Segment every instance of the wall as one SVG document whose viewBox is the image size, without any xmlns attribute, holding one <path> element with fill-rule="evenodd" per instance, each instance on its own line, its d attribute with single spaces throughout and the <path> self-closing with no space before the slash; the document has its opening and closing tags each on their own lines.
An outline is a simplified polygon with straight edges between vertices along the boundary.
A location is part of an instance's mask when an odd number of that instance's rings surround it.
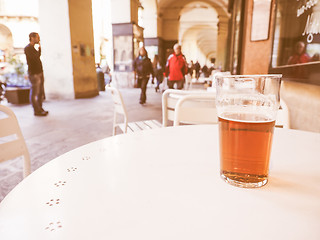
<svg viewBox="0 0 320 240">
<path fill-rule="evenodd" d="M 90 97 L 98 95 L 97 77 L 95 69 L 94 48 L 93 30 L 92 21 L 92 5 L 91 0 L 84 0 L 80 1 L 76 0 L 69 0 L 69 12 L 72 54 L 73 72 L 74 90 L 76 98 Z"/>
<path fill-rule="evenodd" d="M 113 24 L 118 23 L 130 23 L 131 21 L 131 6 L 130 1 L 132 0 L 111 0 L 111 5 L 112 11 L 111 15 Z"/>
<path fill-rule="evenodd" d="M 178 8 L 176 8 L 172 7 L 172 8 L 166 10 L 165 14 L 166 15 L 162 17 L 161 25 L 163 29 L 161 31 L 161 35 L 158 36 L 161 37 L 165 40 L 178 40 L 179 28 L 179 13 Z"/>
<path fill-rule="evenodd" d="M 281 88 L 281 97 L 286 103 L 288 107 L 290 116 L 290 128 L 295 129 L 309 131 L 320 132 L 320 86 L 283 80 Z M 253 0 L 246 1 L 242 49 L 241 74 L 261 74 L 268 73 L 268 70 L 271 59 L 273 27 L 274 25 L 274 15 L 271 16 L 271 19 L 269 31 L 269 36 L 268 40 L 252 42 L 250 41 L 251 35 L 251 27 Z M 274 13 L 275 1 L 273 0 L 271 12 Z"/>
<path fill-rule="evenodd" d="M 307 131 L 320 132 L 320 86 L 313 85 L 301 83 L 287 81 L 283 81 L 281 88 L 281 97 L 286 103 L 288 107 L 290 116 L 290 128 Z"/>
<path fill-rule="evenodd" d="M 273 16 L 275 5 L 275 0 L 272 0 L 272 5 L 271 10 L 272 14 L 270 23 L 269 28 L 269 36 L 268 40 L 258 41 L 251 42 L 251 30 L 253 6 L 253 0 L 247 0 L 245 4 L 245 13 L 244 24 L 242 48 L 242 54 L 240 74 L 263 74 L 268 73 L 268 70 L 271 58 L 272 42 L 272 38 L 274 22 L 275 17 Z"/>
</svg>

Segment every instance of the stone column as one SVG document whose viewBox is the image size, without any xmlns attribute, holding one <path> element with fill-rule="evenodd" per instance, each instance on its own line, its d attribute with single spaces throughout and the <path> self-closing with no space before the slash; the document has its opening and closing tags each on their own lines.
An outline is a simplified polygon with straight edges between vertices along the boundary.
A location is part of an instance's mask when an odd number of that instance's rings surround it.
<svg viewBox="0 0 320 240">
<path fill-rule="evenodd" d="M 226 55 L 227 51 L 226 50 L 227 46 L 228 30 L 228 17 L 225 17 L 219 16 L 218 28 L 217 53 L 217 57 L 215 66 L 217 67 L 221 66 L 223 70 L 224 70 L 226 59 Z"/>
<path fill-rule="evenodd" d="M 144 44 L 148 52 L 148 57 L 152 60 L 156 54 L 160 56 L 161 60 L 163 60 L 163 55 L 161 51 L 160 46 L 162 46 L 162 39 L 158 37 L 158 15 L 157 10 L 156 1 L 144 0 L 140 0 L 141 3 L 143 8 L 142 13 L 142 19 L 143 23 L 142 26 L 144 29 Z"/>
<path fill-rule="evenodd" d="M 39 0 L 39 22 L 40 26 L 42 51 L 42 60 L 44 68 L 45 84 L 46 95 L 55 98 L 79 98 L 92 97 L 98 95 L 98 89 L 94 58 L 94 48 L 92 18 L 92 9 L 91 0 L 71 0 L 65 1 L 59 0 L 55 1 L 49 0 Z"/>
</svg>

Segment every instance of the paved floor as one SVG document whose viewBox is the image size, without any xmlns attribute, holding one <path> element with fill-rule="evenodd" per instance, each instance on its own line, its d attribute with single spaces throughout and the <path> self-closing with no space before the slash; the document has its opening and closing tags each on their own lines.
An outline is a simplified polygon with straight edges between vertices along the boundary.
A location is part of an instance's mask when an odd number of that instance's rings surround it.
<svg viewBox="0 0 320 240">
<path fill-rule="evenodd" d="M 30 153 L 32 162 L 32 171 L 58 156 L 75 148 L 93 141 L 108 137 L 112 135 L 113 112 L 113 106 L 110 94 L 106 92 L 100 92 L 99 96 L 88 99 L 66 100 L 47 100 L 44 104 L 44 108 L 50 111 L 47 117 L 34 117 L 31 105 L 23 105 L 3 104 L 10 107 L 16 114 Z M 140 89 L 130 89 L 126 88 L 120 89 L 127 107 L 129 121 L 134 121 L 150 119 L 155 119 L 161 122 L 161 94 L 155 92 L 153 87 L 149 86 L 147 93 L 147 103 L 143 105 L 138 104 Z M 22 168 L 23 164 L 20 158 L 0 164 L 0 201 L 15 186 L 22 180 Z"/>
</svg>

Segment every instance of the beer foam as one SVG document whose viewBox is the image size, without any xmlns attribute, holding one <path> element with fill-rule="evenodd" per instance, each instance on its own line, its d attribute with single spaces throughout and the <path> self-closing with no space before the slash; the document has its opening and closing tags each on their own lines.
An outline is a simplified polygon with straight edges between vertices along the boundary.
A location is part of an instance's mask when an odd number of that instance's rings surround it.
<svg viewBox="0 0 320 240">
<path fill-rule="evenodd" d="M 253 123 L 263 123 L 275 121 L 276 120 L 272 118 L 266 114 L 261 113 L 247 112 L 243 111 L 239 112 L 240 111 L 236 112 L 225 112 L 221 114 L 217 115 L 221 118 L 227 120 L 240 122 Z"/>
</svg>

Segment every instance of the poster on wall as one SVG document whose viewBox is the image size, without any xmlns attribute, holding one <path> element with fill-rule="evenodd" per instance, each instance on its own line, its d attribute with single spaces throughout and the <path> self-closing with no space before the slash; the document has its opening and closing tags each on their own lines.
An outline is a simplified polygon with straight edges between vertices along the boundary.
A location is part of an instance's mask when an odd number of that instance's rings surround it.
<svg viewBox="0 0 320 240">
<path fill-rule="evenodd" d="M 115 71 L 126 72 L 132 71 L 132 36 L 114 36 L 114 67 Z"/>
<path fill-rule="evenodd" d="M 251 32 L 251 41 L 256 41 L 267 40 L 269 37 L 270 16 L 271 12 L 271 0 L 254 0 L 253 3 L 252 19 Z"/>
</svg>

